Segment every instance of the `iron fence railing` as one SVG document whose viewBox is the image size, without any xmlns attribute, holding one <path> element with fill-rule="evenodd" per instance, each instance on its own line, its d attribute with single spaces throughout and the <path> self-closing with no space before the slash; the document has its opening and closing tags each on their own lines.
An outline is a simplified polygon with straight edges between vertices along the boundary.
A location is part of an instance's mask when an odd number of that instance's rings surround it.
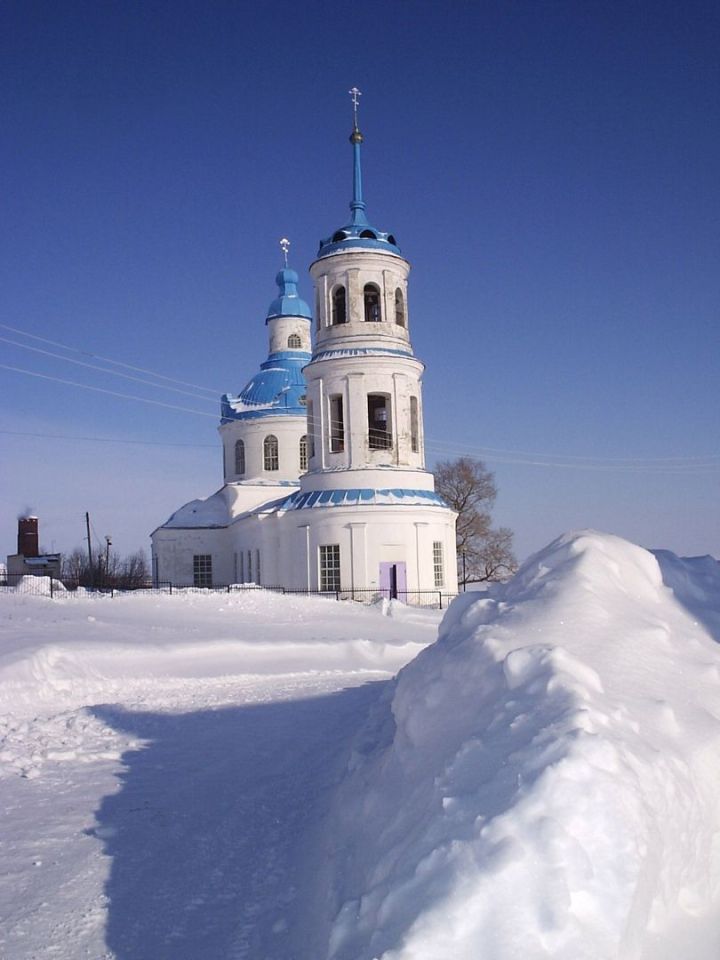
<svg viewBox="0 0 720 960">
<path fill-rule="evenodd" d="M 440 590 L 412 591 L 398 591 L 394 594 L 389 588 L 319 590 L 250 584 L 213 585 L 204 587 L 162 581 L 153 583 L 149 581 L 127 584 L 108 583 L 92 585 L 74 578 L 58 578 L 43 576 L 13 575 L 3 574 L 0 578 L 0 590 L 10 590 L 16 593 L 60 598 L 77 595 L 78 590 L 111 596 L 128 593 L 161 593 L 172 594 L 177 592 L 202 594 L 213 593 L 229 593 L 261 590 L 289 595 L 300 595 L 370 604 L 384 600 L 396 599 L 408 605 L 440 609 L 445 609 L 457 595 Z"/>
</svg>

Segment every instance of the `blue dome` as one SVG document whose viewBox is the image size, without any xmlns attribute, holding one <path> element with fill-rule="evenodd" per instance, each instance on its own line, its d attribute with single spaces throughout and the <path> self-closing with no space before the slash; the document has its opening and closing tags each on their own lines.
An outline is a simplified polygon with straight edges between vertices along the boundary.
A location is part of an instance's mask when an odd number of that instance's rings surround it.
<svg viewBox="0 0 720 960">
<path fill-rule="evenodd" d="M 300 297 L 297 290 L 299 279 L 298 274 L 293 270 L 286 268 L 278 272 L 276 279 L 280 295 L 272 301 L 268 310 L 267 320 L 284 316 L 301 317 L 311 320 L 311 314 L 309 306 Z"/>
<path fill-rule="evenodd" d="M 221 422 L 225 423 L 234 420 L 253 419 L 277 415 L 301 416 L 306 414 L 306 385 L 302 370 L 312 357 L 309 353 L 294 350 L 291 354 L 285 352 L 272 355 L 262 364 L 259 372 L 254 376 L 236 398 L 226 393 L 221 399 Z"/>
</svg>

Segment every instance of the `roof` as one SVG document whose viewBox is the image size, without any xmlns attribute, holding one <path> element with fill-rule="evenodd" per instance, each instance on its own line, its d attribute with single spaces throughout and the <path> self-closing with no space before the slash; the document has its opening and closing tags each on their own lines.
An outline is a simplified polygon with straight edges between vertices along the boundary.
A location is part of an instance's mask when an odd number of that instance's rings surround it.
<svg viewBox="0 0 720 960">
<path fill-rule="evenodd" d="M 311 359 L 311 355 L 303 351 L 290 351 L 271 355 L 261 366 L 260 370 L 249 382 L 236 398 L 228 393 L 221 397 L 221 422 L 281 415 L 296 416 L 306 416 L 305 396 L 306 392 L 306 383 L 302 372 L 303 368 Z"/>
<path fill-rule="evenodd" d="M 370 488 L 351 488 L 304 492 L 299 491 L 265 508 L 259 507 L 256 512 L 299 510 L 311 509 L 317 507 L 389 505 L 448 507 L 441 496 L 433 491 L 399 488 L 374 489 Z"/>
</svg>

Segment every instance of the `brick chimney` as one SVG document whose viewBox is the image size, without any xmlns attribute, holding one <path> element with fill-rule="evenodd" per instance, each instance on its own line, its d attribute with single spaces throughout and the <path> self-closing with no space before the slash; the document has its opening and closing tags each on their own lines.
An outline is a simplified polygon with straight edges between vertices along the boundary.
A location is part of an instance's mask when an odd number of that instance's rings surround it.
<svg viewBox="0 0 720 960">
<path fill-rule="evenodd" d="M 39 542 L 38 521 L 38 517 L 20 517 L 18 520 L 18 553 L 26 557 L 37 557 L 39 554 Z"/>
</svg>

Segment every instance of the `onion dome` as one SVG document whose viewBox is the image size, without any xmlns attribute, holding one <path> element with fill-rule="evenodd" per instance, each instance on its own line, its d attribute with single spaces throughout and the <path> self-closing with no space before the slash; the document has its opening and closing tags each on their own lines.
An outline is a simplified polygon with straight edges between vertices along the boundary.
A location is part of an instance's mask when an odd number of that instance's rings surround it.
<svg viewBox="0 0 720 960">
<path fill-rule="evenodd" d="M 298 274 L 293 270 L 286 267 L 278 272 L 275 279 L 279 289 L 279 296 L 274 299 L 270 305 L 267 315 L 267 320 L 282 316 L 295 317 L 301 317 L 311 320 L 310 308 L 305 301 L 300 298 L 297 288 L 299 280 Z"/>
</svg>

